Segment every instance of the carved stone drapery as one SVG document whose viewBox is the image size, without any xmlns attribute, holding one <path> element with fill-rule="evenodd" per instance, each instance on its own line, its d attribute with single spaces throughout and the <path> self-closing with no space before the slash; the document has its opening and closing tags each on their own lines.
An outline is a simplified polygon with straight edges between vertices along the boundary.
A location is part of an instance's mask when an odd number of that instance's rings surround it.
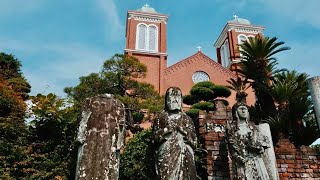
<svg viewBox="0 0 320 180">
<path fill-rule="evenodd" d="M 194 124 L 189 116 L 182 112 L 182 99 L 181 90 L 177 88 L 168 88 L 166 95 L 166 107 L 164 111 L 155 119 L 153 127 L 153 137 L 156 148 L 156 168 L 157 174 L 159 179 L 164 180 L 186 180 L 184 179 L 192 180 L 196 180 L 196 172 L 194 160 L 194 150 L 196 146 L 197 141 Z"/>
<path fill-rule="evenodd" d="M 268 133 L 270 130 L 267 130 L 268 132 L 262 131 L 261 127 L 266 128 L 264 125 L 260 127 L 251 122 L 248 110 L 246 104 L 242 102 L 238 102 L 233 106 L 232 110 L 233 118 L 232 123 L 227 125 L 227 132 L 228 146 L 232 161 L 232 179 L 259 180 L 279 179 L 275 165 L 275 159 L 274 154 L 270 153 L 270 149 L 272 146 L 271 138 Z"/>
</svg>

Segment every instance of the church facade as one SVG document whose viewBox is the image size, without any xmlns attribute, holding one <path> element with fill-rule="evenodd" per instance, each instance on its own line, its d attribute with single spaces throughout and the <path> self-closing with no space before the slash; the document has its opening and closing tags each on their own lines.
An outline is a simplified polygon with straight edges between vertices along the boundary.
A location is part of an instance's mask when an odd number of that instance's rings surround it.
<svg viewBox="0 0 320 180">
<path fill-rule="evenodd" d="M 218 85 L 229 85 L 227 81 L 231 78 L 236 78 L 236 74 L 232 70 L 237 69 L 237 64 L 240 60 L 241 56 L 238 45 L 249 37 L 253 37 L 263 33 L 264 27 L 251 24 L 247 19 L 238 18 L 235 14 L 233 20 L 228 21 L 214 44 L 217 52 L 217 62 L 212 59 L 199 50 L 194 54 L 170 66 L 167 66 L 167 42 L 166 38 L 168 18 L 167 15 L 158 13 L 155 9 L 146 4 L 140 9 L 132 11 L 130 9 L 127 14 L 126 33 L 126 46 L 124 52 L 139 59 L 142 63 L 146 65 L 148 70 L 146 77 L 138 80 L 152 84 L 160 94 L 164 94 L 167 88 L 174 86 L 179 87 L 184 95 L 188 94 L 192 86 L 198 82 L 205 81 L 210 81 Z M 247 99 L 249 106 L 255 103 L 255 96 L 252 89 L 248 89 L 248 95 Z M 235 102 L 235 91 L 232 95 L 227 99 L 231 105 Z"/>
</svg>

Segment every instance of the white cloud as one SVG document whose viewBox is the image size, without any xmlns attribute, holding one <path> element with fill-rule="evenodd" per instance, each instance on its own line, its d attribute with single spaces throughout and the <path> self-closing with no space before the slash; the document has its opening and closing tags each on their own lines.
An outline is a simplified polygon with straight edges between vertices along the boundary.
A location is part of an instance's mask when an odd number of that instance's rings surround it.
<svg viewBox="0 0 320 180">
<path fill-rule="evenodd" d="M 32 94 L 43 93 L 44 91 L 57 93 L 58 95 L 63 96 L 63 88 L 76 85 L 80 76 L 84 76 L 94 72 L 99 72 L 107 55 L 102 50 L 96 49 L 80 43 L 40 43 L 12 40 L 0 40 L 6 43 L 0 44 L 0 49 L 13 54 L 18 55 L 20 60 L 26 60 L 28 56 L 34 56 L 38 59 L 42 59 L 37 54 L 45 54 L 45 57 L 40 61 L 29 61 L 28 66 L 23 66 L 23 72 L 32 87 Z"/>
<path fill-rule="evenodd" d="M 107 39 L 116 40 L 122 39 L 120 38 L 123 37 L 124 27 L 121 22 L 119 17 L 117 8 L 115 3 L 114 0 L 97 0 L 97 5 L 101 10 L 103 14 L 103 15 L 106 19 L 106 24 L 105 28 Z"/>
<path fill-rule="evenodd" d="M 320 28 L 320 19 L 318 14 L 318 10 L 320 5 L 320 1 L 318 0 L 309 0 L 305 1 L 299 0 L 264 0 L 261 2 L 263 2 L 271 8 L 271 10 L 278 14 L 275 15 L 280 17 L 284 16 L 288 18 L 288 21 L 299 22 L 307 23 L 317 28 Z"/>
</svg>

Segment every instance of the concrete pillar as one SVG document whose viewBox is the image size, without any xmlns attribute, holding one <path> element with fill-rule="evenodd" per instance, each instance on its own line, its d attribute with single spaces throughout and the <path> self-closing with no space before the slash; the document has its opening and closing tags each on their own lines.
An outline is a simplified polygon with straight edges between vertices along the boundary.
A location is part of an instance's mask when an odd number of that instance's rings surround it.
<svg viewBox="0 0 320 180">
<path fill-rule="evenodd" d="M 313 77 L 309 79 L 308 80 L 308 85 L 312 99 L 314 105 L 315 113 L 319 129 L 320 129 L 320 76 L 315 76 L 317 77 Z"/>
</svg>

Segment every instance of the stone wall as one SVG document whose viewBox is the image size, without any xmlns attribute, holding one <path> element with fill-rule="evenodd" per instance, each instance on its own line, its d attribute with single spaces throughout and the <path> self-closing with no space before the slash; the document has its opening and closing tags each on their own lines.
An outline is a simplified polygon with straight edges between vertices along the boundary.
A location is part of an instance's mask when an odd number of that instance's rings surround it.
<svg viewBox="0 0 320 180">
<path fill-rule="evenodd" d="M 279 173 L 280 179 L 320 179 L 320 155 L 316 150 L 306 146 L 301 146 L 300 148 L 296 148 L 288 139 L 281 139 L 275 147 L 275 151 L 277 160 L 278 171 Z"/>
<path fill-rule="evenodd" d="M 230 174 L 228 154 L 225 142 L 225 127 L 227 119 L 231 119 L 231 113 L 222 102 L 216 102 L 217 111 L 211 112 L 207 115 L 201 115 L 200 113 L 199 120 L 199 133 L 201 141 L 203 148 L 207 150 L 207 167 L 208 179 L 230 179 Z"/>
<path fill-rule="evenodd" d="M 225 142 L 225 129 L 227 121 L 231 120 L 231 110 L 226 107 L 222 102 L 216 102 L 216 111 L 207 113 L 206 115 L 200 114 L 198 124 L 200 140 L 203 146 L 203 148 L 207 150 L 207 167 L 208 179 L 230 179 L 230 172 L 231 162 L 229 158 Z M 280 179 L 316 179 L 320 180 L 320 154 L 316 150 L 306 146 L 303 146 L 297 149 L 288 139 L 283 139 L 274 146 Z"/>
</svg>

